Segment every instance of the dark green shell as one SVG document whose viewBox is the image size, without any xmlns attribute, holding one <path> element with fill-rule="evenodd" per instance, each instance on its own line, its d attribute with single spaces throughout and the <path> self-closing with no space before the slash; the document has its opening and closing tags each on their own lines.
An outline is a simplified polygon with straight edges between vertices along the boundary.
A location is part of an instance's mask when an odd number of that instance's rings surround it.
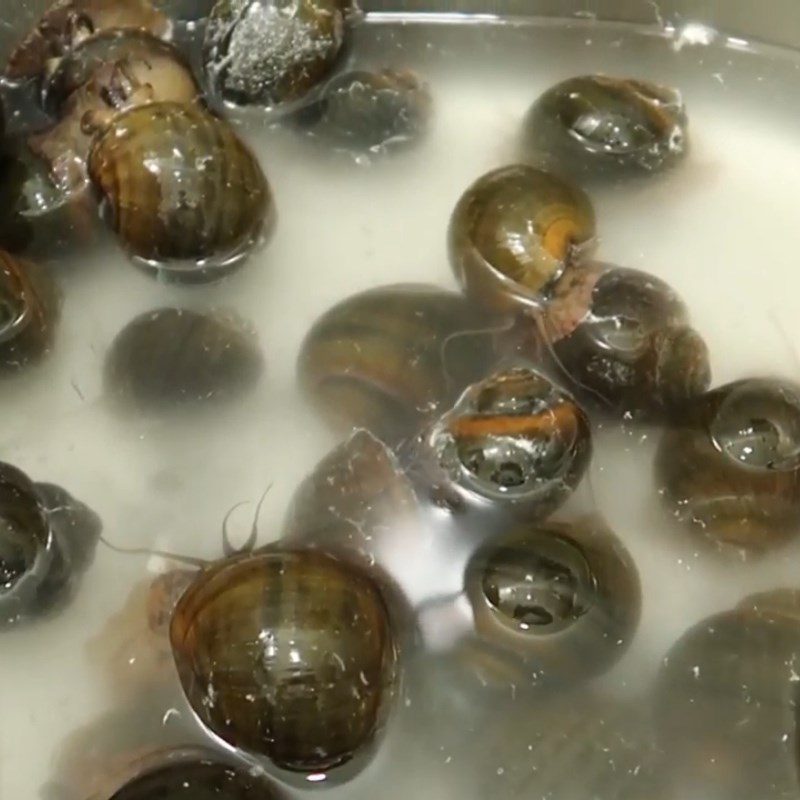
<svg viewBox="0 0 800 800">
<path fill-rule="evenodd" d="M 800 532 L 800 388 L 786 381 L 773 379 L 748 379 L 725 385 L 695 399 L 663 435 L 656 457 L 656 481 L 667 511 L 697 536 L 738 555 L 756 555 L 781 545 Z"/>
</svg>

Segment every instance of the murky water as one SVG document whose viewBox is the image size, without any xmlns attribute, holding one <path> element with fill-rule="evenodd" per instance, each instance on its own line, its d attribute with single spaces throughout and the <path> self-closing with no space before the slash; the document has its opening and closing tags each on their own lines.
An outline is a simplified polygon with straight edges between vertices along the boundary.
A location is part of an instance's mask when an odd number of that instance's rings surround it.
<svg viewBox="0 0 800 800">
<path fill-rule="evenodd" d="M 417 147 L 367 162 L 327 151 L 290 131 L 247 120 L 240 129 L 258 154 L 275 193 L 280 221 L 271 244 L 236 275 L 216 286 L 185 288 L 161 285 L 130 265 L 109 240 L 85 256 L 67 256 L 55 268 L 66 295 L 56 352 L 38 370 L 4 384 L 0 405 L 1 456 L 36 479 L 59 483 L 97 510 L 112 543 L 208 557 L 220 555 L 222 518 L 237 501 L 255 502 L 270 484 L 259 524 L 263 543 L 277 536 L 290 499 L 300 481 L 337 441 L 296 390 L 295 365 L 300 342 L 315 319 L 338 300 L 369 287 L 412 280 L 457 288 L 447 260 L 445 234 L 450 213 L 463 190 L 484 171 L 512 161 L 521 118 L 534 98 L 555 82 L 572 75 L 601 72 L 649 78 L 682 89 L 690 115 L 691 155 L 678 169 L 653 179 L 594 192 L 603 260 L 648 271 L 667 280 L 685 299 L 711 351 L 715 385 L 740 377 L 775 373 L 800 379 L 800 272 L 795 268 L 800 239 L 795 207 L 800 188 L 800 113 L 797 108 L 800 56 L 719 38 L 700 45 L 630 28 L 589 23 L 486 25 L 376 16 L 358 28 L 352 52 L 353 65 L 413 67 L 430 83 L 436 109 L 429 134 Z M 579 695 L 541 697 L 511 683 L 498 689 L 461 679 L 433 662 L 411 672 L 387 736 L 370 766 L 343 788 L 319 789 L 336 797 L 416 797 L 642 798 L 654 795 L 634 781 L 626 794 L 605 790 L 596 750 L 582 755 L 582 738 L 598 724 L 603 736 L 627 743 L 622 756 L 609 744 L 613 769 L 634 776 L 648 767 L 632 743 L 647 737 L 635 730 L 663 656 L 685 629 L 755 591 L 797 583 L 798 542 L 754 564 L 708 560 L 681 537 L 660 510 L 650 471 L 657 431 L 603 424 L 595 432 L 595 454 L 579 503 L 591 497 L 636 560 L 643 588 L 642 621 L 630 648 L 614 668 Z M 73 604 L 51 620 L 3 635 L 0 671 L 3 723 L 0 727 L 0 797 L 34 798 L 56 776 L 67 736 L 125 703 L 89 643 L 125 603 L 132 586 L 163 568 L 162 560 L 115 553 L 101 546 Z M 101 396 L 103 356 L 116 333 L 138 313 L 170 304 L 231 308 L 255 323 L 269 367 L 257 390 L 240 403 L 196 417 L 144 421 L 116 416 Z M 468 549 L 434 542 L 412 550 L 408 540 L 392 543 L 390 560 L 396 579 L 416 603 L 459 592 Z M 198 734 L 176 691 L 156 700 L 147 722 L 179 741 Z M 424 612 L 421 624 L 431 650 L 444 650 L 464 623 L 457 604 Z M 525 724 L 533 718 L 554 720 L 567 731 L 554 744 Z M 244 539 L 253 507 L 235 511 L 231 527 Z M 119 660 L 135 673 L 136 652 Z"/>
</svg>

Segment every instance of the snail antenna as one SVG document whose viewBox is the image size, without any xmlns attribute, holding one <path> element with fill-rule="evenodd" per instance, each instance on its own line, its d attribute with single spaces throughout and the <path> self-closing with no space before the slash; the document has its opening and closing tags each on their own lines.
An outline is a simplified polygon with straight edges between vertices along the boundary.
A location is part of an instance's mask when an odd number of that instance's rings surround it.
<svg viewBox="0 0 800 800">
<path fill-rule="evenodd" d="M 126 548 L 113 544 L 101 535 L 99 539 L 102 544 L 114 552 L 126 555 L 138 555 L 155 556 L 186 564 L 203 569 L 207 568 L 211 563 L 210 561 L 194 557 L 176 554 L 164 551 L 146 548 Z"/>
<path fill-rule="evenodd" d="M 441 346 L 440 353 L 441 360 L 444 368 L 445 378 L 449 384 L 453 384 L 453 378 L 449 371 L 448 366 L 447 351 L 448 347 L 456 341 L 463 338 L 487 336 L 492 337 L 509 331 L 513 328 L 514 322 L 514 318 L 509 318 L 496 325 L 479 328 L 463 330 L 454 332 L 446 336 Z"/>
<path fill-rule="evenodd" d="M 243 501 L 233 506 L 227 513 L 223 521 L 223 551 L 226 557 L 246 554 L 252 552 L 258 539 L 258 527 L 261 510 L 265 499 L 273 485 L 269 484 L 258 501 L 250 533 L 244 544 L 239 548 L 234 547 L 231 542 L 228 527 L 229 520 L 233 512 L 240 507 L 247 505 L 249 501 Z"/>
</svg>

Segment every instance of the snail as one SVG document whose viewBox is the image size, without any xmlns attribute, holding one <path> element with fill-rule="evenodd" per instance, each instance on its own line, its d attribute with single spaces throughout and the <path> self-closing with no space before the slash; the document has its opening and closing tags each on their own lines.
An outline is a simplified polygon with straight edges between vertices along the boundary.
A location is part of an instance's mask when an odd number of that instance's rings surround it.
<svg viewBox="0 0 800 800">
<path fill-rule="evenodd" d="M 659 279 L 640 271 L 598 263 L 590 263 L 569 269 L 556 283 L 548 307 L 537 314 L 539 325 L 524 320 L 521 325 L 539 341 L 544 340 L 545 348 L 574 384 L 577 393 L 610 414 L 652 418 L 677 413 L 686 402 L 703 393 L 710 383 L 709 351 L 702 337 L 690 326 L 687 308 L 671 287 Z"/>
<path fill-rule="evenodd" d="M 475 635 L 496 650 L 498 658 L 519 662 L 532 683 L 575 684 L 606 672 L 624 653 L 636 632 L 641 608 L 641 588 L 635 564 L 624 546 L 598 517 L 585 517 L 569 523 L 552 520 L 540 523 L 520 523 L 501 535 L 489 538 L 470 560 L 465 573 L 465 586 L 474 619 Z"/>
<path fill-rule="evenodd" d="M 600 176 L 617 176 L 628 173 L 652 173 L 677 162 L 687 152 L 688 142 L 686 110 L 680 93 L 674 89 L 647 81 L 590 74 L 569 79 L 547 90 L 530 108 L 523 126 L 523 146 L 526 154 L 545 157 L 559 171 L 580 180 Z"/>
<path fill-rule="evenodd" d="M 694 399 L 663 435 L 656 456 L 655 468 L 656 480 L 666 510 L 693 533 L 696 539 L 709 541 L 722 550 L 746 557 L 760 554 L 780 546 L 800 532 L 800 387 L 780 379 L 744 379 L 722 386 Z"/>
<path fill-rule="evenodd" d="M 452 215 L 449 230 L 449 249 L 451 265 L 461 285 L 474 300 L 493 311 L 505 312 L 540 308 L 546 304 L 548 293 L 554 283 L 567 267 L 582 260 L 594 247 L 596 232 L 595 214 L 590 199 L 581 189 L 547 172 L 525 165 L 517 164 L 494 170 L 481 177 L 462 195 Z"/>
<path fill-rule="evenodd" d="M 288 4 L 275 0 L 218 0 L 212 9 L 207 25 L 203 50 L 204 67 L 211 94 L 230 104 L 240 106 L 255 105 L 267 108 L 282 106 L 299 101 L 331 74 L 339 59 L 346 37 L 346 18 L 350 10 L 350 3 L 345 0 L 301 0 Z"/>
<path fill-rule="evenodd" d="M 797 739 L 796 728 L 797 678 L 800 654 L 800 628 L 795 607 L 786 614 L 781 613 L 782 599 L 768 594 L 743 600 L 738 608 L 706 618 L 688 630 L 668 652 L 656 684 L 654 706 L 660 741 L 671 766 L 677 791 L 688 785 L 700 796 L 740 799 L 758 797 L 767 800 L 797 796 L 798 788 L 796 758 Z"/>
<path fill-rule="evenodd" d="M 425 285 L 401 284 L 367 291 L 347 299 L 330 309 L 314 325 L 303 343 L 298 364 L 300 386 L 318 411 L 337 429 L 367 428 L 380 438 L 395 440 L 416 433 L 422 420 L 432 417 L 455 398 L 464 386 L 483 374 L 493 357 L 493 344 L 482 329 L 486 323 L 463 298 L 455 294 Z"/>
<path fill-rule="evenodd" d="M 191 68 L 176 49 L 167 43 L 145 32 L 111 30 L 94 35 L 84 40 L 60 61 L 42 90 L 42 102 L 58 121 L 53 127 L 28 137 L 28 147 L 48 165 L 54 183 L 64 192 L 80 191 L 87 183 L 86 162 L 93 139 L 93 124 L 102 119 L 107 123 L 117 113 L 153 102 L 191 103 L 198 100 L 200 91 L 192 75 Z"/>
<path fill-rule="evenodd" d="M 171 31 L 170 20 L 147 0 L 56 0 L 45 12 L 32 32 L 18 45 L 9 58 L 6 68 L 6 76 L 13 80 L 19 80 L 46 76 L 63 56 L 67 54 L 82 41 L 96 32 L 112 29 L 130 29 L 146 31 L 161 38 L 168 38 Z"/>
<path fill-rule="evenodd" d="M 140 314 L 117 335 L 106 356 L 104 377 L 107 394 L 121 407 L 141 412 L 148 412 L 220 402 L 240 396 L 254 387 L 263 372 L 264 362 L 253 327 L 231 313 L 217 311 L 204 314 L 182 308 L 164 308 Z"/>
<path fill-rule="evenodd" d="M 395 689 L 397 656 L 387 609 L 378 586 L 363 571 L 328 556 L 310 551 L 265 548 L 253 554 L 226 559 L 204 569 L 177 602 L 170 626 L 170 640 L 181 684 L 192 708 L 203 724 L 220 739 L 254 757 L 264 757 L 285 771 L 318 776 L 350 762 L 355 766 L 367 753 L 383 725 Z"/>
<path fill-rule="evenodd" d="M 544 518 L 562 504 L 577 486 L 584 474 L 591 456 L 591 438 L 588 418 L 570 395 L 555 385 L 540 372 L 528 367 L 516 367 L 501 370 L 467 388 L 451 410 L 440 417 L 416 442 L 411 470 L 418 485 L 425 487 L 435 503 L 450 511 L 462 526 L 472 526 L 486 532 L 513 519 L 528 521 Z"/>
<path fill-rule="evenodd" d="M 45 483 L 33 483 L 23 472 L 8 464 L 0 464 L 0 628 L 8 628 L 57 610 L 67 602 L 75 591 L 81 577 L 92 561 L 102 525 L 97 515 L 58 486 Z"/>
<path fill-rule="evenodd" d="M 197 106 L 163 102 L 134 108 L 116 116 L 96 137 L 89 153 L 88 168 L 90 178 L 104 201 L 107 218 L 123 244 L 146 270 L 180 282 L 202 282 L 216 279 L 233 271 L 245 258 L 268 226 L 273 210 L 271 192 L 257 160 L 228 124 Z"/>
<path fill-rule="evenodd" d="M 61 293 L 48 274 L 37 265 L 0 250 L 0 372 L 14 373 L 39 360 L 49 352 L 53 344 L 56 324 L 60 315 Z"/>
<path fill-rule="evenodd" d="M 334 78 L 325 88 L 320 99 L 299 113 L 298 121 L 313 136 L 324 140 L 335 146 L 358 152 L 377 152 L 413 143 L 424 133 L 431 113 L 432 101 L 428 87 L 410 70 L 384 69 L 376 72 L 360 70 L 345 73 Z"/>
</svg>

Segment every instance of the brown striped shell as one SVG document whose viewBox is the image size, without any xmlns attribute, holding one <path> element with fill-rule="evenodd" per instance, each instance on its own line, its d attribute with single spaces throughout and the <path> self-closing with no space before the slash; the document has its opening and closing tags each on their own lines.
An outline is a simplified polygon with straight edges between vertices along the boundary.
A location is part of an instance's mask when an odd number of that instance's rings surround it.
<svg viewBox="0 0 800 800">
<path fill-rule="evenodd" d="M 657 452 L 655 466 L 656 480 L 666 511 L 679 521 L 698 539 L 710 542 L 720 549 L 742 557 L 755 556 L 780 546 L 800 533 L 800 387 L 780 379 L 746 379 L 722 386 L 694 399 L 664 434 Z"/>
<path fill-rule="evenodd" d="M 168 38 L 171 28 L 169 19 L 153 6 L 150 0 L 110 0 L 56 0 L 45 12 L 34 29 L 13 51 L 6 66 L 6 76 L 15 80 L 45 75 L 55 61 L 67 54 L 85 38 L 98 31 L 113 29 L 130 29 L 147 31 L 158 37 Z"/>
<path fill-rule="evenodd" d="M 40 359 L 49 352 L 53 343 L 61 305 L 61 294 L 49 275 L 37 265 L 20 259 L 0 250 L 0 372 L 13 373 Z"/>
<path fill-rule="evenodd" d="M 116 117 L 93 143 L 88 164 L 90 178 L 105 202 L 107 217 L 126 249 L 142 264 L 176 281 L 193 282 L 212 280 L 226 274 L 239 265 L 259 239 L 273 212 L 271 192 L 257 160 L 228 124 L 196 105 L 156 103 L 130 110 Z"/>
<path fill-rule="evenodd" d="M 481 177 L 461 197 L 452 215 L 449 231 L 449 248 L 451 265 L 461 285 L 476 302 L 496 311 L 539 308 L 545 304 L 552 285 L 568 266 L 582 260 L 593 247 L 595 240 L 595 214 L 589 197 L 580 189 L 551 174 L 527 165 L 512 165 L 495 170 Z"/>
<path fill-rule="evenodd" d="M 396 673 L 396 651 L 387 610 L 378 587 L 365 573 L 327 556 L 308 551 L 266 550 L 254 555 L 225 560 L 202 572 L 181 598 L 171 621 L 170 638 L 180 680 L 189 702 L 200 720 L 217 736 L 252 755 L 265 757 L 282 769 L 303 773 L 323 773 L 368 752 L 382 726 L 393 696 Z"/>
</svg>

